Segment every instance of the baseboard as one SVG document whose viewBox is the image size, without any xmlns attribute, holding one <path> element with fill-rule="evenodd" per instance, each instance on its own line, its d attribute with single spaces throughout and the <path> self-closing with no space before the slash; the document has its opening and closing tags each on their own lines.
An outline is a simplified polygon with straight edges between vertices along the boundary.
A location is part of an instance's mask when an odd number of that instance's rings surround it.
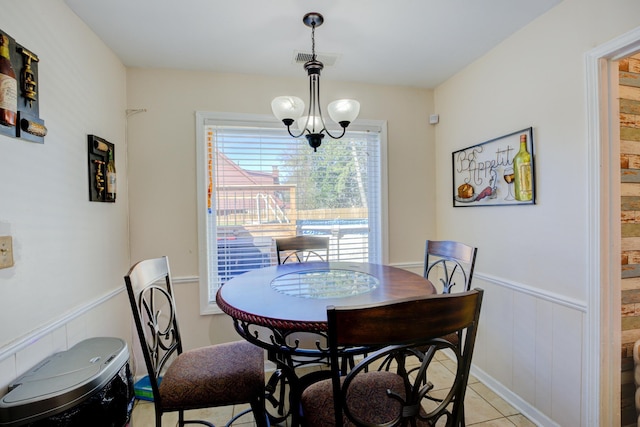
<svg viewBox="0 0 640 427">
<path fill-rule="evenodd" d="M 492 377 L 480 369 L 473 365 L 472 364 L 471 374 L 477 378 L 480 382 L 490 389 L 535 424 L 541 427 L 559 427 L 561 426 L 533 406 L 514 393 Z"/>
</svg>

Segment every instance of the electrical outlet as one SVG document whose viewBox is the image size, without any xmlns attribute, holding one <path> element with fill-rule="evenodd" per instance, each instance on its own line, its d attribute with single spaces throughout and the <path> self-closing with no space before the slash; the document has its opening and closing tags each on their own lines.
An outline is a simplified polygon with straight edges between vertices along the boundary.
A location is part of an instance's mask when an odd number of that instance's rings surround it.
<svg viewBox="0 0 640 427">
<path fill-rule="evenodd" d="M 0 269 L 12 267 L 14 264 L 13 255 L 12 240 L 12 236 L 0 236 Z"/>
</svg>

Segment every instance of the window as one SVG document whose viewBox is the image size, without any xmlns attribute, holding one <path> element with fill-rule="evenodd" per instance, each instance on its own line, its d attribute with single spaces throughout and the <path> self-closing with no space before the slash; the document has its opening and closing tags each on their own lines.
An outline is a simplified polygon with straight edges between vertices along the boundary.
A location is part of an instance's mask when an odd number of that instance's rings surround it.
<svg viewBox="0 0 640 427">
<path fill-rule="evenodd" d="M 273 238 L 305 234 L 327 235 L 330 239 L 330 261 L 386 262 L 386 194 L 386 126 L 384 122 L 360 122 L 351 126 L 345 136 L 340 141 L 327 138 L 315 153 L 304 138 L 292 139 L 281 124 L 271 117 L 197 112 L 196 117 L 199 251 L 201 294 L 201 313 L 215 312 L 215 295 L 219 287 L 232 277 L 250 270 L 276 264 Z"/>
</svg>

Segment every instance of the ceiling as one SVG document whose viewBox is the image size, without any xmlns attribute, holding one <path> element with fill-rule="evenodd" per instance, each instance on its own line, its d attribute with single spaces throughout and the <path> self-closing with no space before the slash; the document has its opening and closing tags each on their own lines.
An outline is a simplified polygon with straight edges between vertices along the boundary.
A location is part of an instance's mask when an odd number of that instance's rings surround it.
<svg viewBox="0 0 640 427">
<path fill-rule="evenodd" d="M 562 0 L 172 0 L 64 0 L 69 7 L 112 49 L 127 67 L 173 68 L 261 75 L 303 77 L 305 73 L 301 65 L 293 61 L 295 51 L 311 51 L 311 30 L 303 24 L 302 18 L 306 12 L 318 12 L 324 15 L 325 23 L 316 29 L 316 54 L 336 54 L 338 59 L 335 65 L 325 67 L 322 75 L 325 79 L 434 88 L 490 50 L 513 33 L 558 4 Z"/>
</svg>

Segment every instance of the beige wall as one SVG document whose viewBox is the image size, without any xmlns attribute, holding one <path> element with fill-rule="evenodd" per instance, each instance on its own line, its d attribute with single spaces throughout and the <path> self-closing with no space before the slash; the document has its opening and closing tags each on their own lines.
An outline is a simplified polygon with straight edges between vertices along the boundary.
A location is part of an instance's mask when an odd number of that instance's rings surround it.
<svg viewBox="0 0 640 427">
<path fill-rule="evenodd" d="M 640 25 L 640 3 L 636 1 L 565 0 L 435 90 L 435 104 L 441 120 L 436 130 L 437 193 L 436 200 L 438 236 L 464 240 L 479 247 L 475 285 L 486 288 L 479 343 L 474 359 L 477 374 L 544 425 L 578 426 L 595 425 L 585 417 L 594 402 L 587 401 L 590 377 L 586 370 L 585 337 L 592 332 L 587 330 L 585 319 L 588 312 L 588 176 L 599 171 L 587 171 L 587 134 L 585 74 L 585 54 L 594 48 Z M 533 206 L 470 208 L 452 208 L 450 202 L 451 183 L 450 152 L 529 126 L 534 128 L 537 204 Z"/>
<path fill-rule="evenodd" d="M 361 118 L 388 120 L 390 264 L 413 266 L 420 263 L 425 237 L 458 239 L 480 247 L 474 283 L 486 289 L 474 374 L 542 425 L 590 425 L 584 413 L 598 403 L 584 391 L 590 378 L 584 367 L 587 305 L 587 176 L 587 151 L 584 53 L 640 25 L 640 4 L 635 0 L 566 0 L 433 91 L 330 81 L 330 68 L 324 71 L 325 100 L 351 96 L 362 101 Z M 200 316 L 198 309 L 198 269 L 195 201 L 195 110 L 269 114 L 269 102 L 276 94 L 291 93 L 304 97 L 306 84 L 303 70 L 297 79 L 164 70 L 124 69 L 119 60 L 58 0 L 5 0 L 0 17 L 0 28 L 40 55 L 41 114 L 50 130 L 43 146 L 0 136 L 0 234 L 13 234 L 16 247 L 16 268 L 0 271 L 0 316 L 5 327 L 0 335 L 0 387 L 42 357 L 86 337 L 101 334 L 130 337 L 128 307 L 121 291 L 122 276 L 131 263 L 150 256 L 169 255 L 178 284 L 179 312 L 187 347 L 238 338 L 224 315 Z M 451 208 L 451 152 L 529 126 L 534 127 L 538 203 L 531 207 Z M 86 134 L 95 133 L 115 143 L 120 187 L 118 204 L 105 206 L 86 201 Z M 441 121 L 435 128 L 428 125 L 428 114 L 439 113 Z M 148 109 L 125 119 L 124 109 Z M 127 169 L 129 173 L 130 210 L 126 208 Z M 125 157 L 125 134 L 129 137 L 128 163 Z M 130 214 L 130 239 L 127 235 L 127 210 Z"/>
<path fill-rule="evenodd" d="M 100 335 L 114 335 L 130 340 L 129 314 L 123 292 L 123 276 L 129 265 L 126 151 L 124 111 L 126 107 L 126 75 L 124 66 L 115 56 L 60 0 L 4 0 L 0 8 L 0 29 L 39 56 L 39 112 L 48 129 L 44 144 L 37 144 L 0 135 L 0 235 L 13 235 L 15 266 L 0 271 L 0 394 L 8 382 L 54 351 L 64 350 L 85 338 Z M 118 201 L 114 204 L 88 202 L 87 134 L 96 134 L 115 144 L 119 184 Z"/>
<path fill-rule="evenodd" d="M 307 88 L 306 76 L 301 67 L 299 78 L 287 79 L 260 76 L 169 70 L 129 69 L 127 73 L 128 108 L 144 108 L 148 111 L 131 116 L 128 121 L 131 210 L 130 216 L 132 261 L 152 256 L 169 255 L 175 277 L 195 278 L 198 274 L 195 163 L 195 111 L 204 111 L 261 114 L 270 114 L 270 100 L 280 94 L 295 94 L 305 99 Z M 323 77 L 323 99 L 356 98 L 362 103 L 360 118 L 387 120 L 388 134 L 389 263 L 421 263 L 424 239 L 435 234 L 434 181 L 435 174 L 433 128 L 428 123 L 428 117 L 433 111 L 432 92 L 427 90 L 405 87 L 367 85 L 332 81 Z M 236 334 L 219 327 L 217 322 L 228 321 L 224 315 L 199 316 L 197 305 L 181 311 L 181 320 L 191 332 L 185 334 L 188 344 L 193 345 L 238 338 Z M 195 296 L 197 279 L 183 285 L 181 290 Z M 330 77 L 330 67 L 323 74 Z"/>
</svg>

